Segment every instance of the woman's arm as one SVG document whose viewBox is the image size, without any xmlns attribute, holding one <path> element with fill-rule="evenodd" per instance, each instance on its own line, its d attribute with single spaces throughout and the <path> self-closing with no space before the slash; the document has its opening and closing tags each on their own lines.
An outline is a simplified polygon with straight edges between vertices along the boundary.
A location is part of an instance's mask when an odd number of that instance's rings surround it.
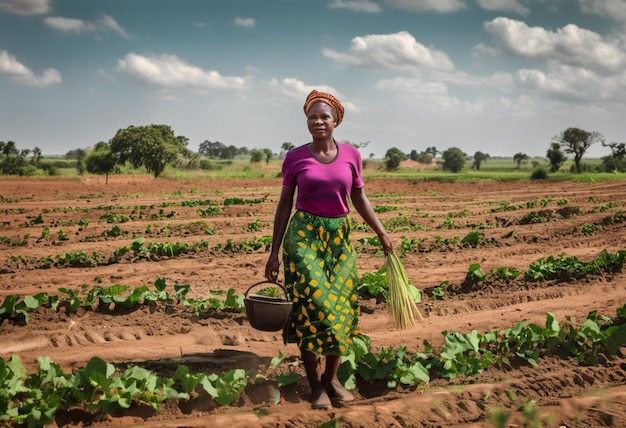
<svg viewBox="0 0 626 428">
<path fill-rule="evenodd" d="M 279 252 L 291 213 L 295 191 L 295 187 L 283 186 L 275 214 L 273 230 L 272 245 L 270 255 L 266 264 L 265 273 L 265 277 L 270 281 L 276 281 L 280 266 Z"/>
<path fill-rule="evenodd" d="M 352 203 L 364 220 L 375 232 L 377 234 L 385 252 L 386 253 L 390 252 L 393 248 L 390 240 L 386 233 L 384 227 L 377 217 L 368 198 L 367 197 L 363 188 L 352 188 L 351 195 Z"/>
</svg>

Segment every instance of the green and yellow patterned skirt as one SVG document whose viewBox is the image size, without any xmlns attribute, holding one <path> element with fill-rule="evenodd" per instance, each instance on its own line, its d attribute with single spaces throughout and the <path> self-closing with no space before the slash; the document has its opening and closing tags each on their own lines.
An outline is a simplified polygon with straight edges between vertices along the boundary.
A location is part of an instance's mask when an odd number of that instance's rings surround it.
<svg viewBox="0 0 626 428">
<path fill-rule="evenodd" d="M 347 217 L 331 218 L 321 217 L 298 210 L 290 220 L 283 243 L 283 254 L 286 288 L 294 303 L 291 317 L 284 330 L 284 343 L 297 343 L 300 349 L 309 351 L 319 356 L 326 355 L 345 355 L 354 336 L 358 335 L 359 297 L 356 290 L 357 272 L 355 256 L 349 237 L 350 228 Z"/>
</svg>

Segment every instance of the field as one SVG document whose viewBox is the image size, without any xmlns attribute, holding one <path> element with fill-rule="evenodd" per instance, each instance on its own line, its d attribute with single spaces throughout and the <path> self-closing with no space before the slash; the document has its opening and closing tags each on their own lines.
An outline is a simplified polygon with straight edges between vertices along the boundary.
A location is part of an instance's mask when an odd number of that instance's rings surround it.
<svg viewBox="0 0 626 428">
<path fill-rule="evenodd" d="M 626 272 L 621 261 L 583 272 L 583 268 L 605 257 L 618 259 L 626 248 L 626 181 L 497 181 L 447 182 L 423 180 L 416 171 L 414 178 L 367 177 L 365 190 L 388 231 L 413 284 L 423 292 L 419 309 L 426 319 L 411 330 L 398 331 L 390 324 L 384 298 L 362 295 L 361 331 L 370 338 L 372 355 L 406 346 L 406 353 L 437 355 L 453 332 L 459 341 L 485 333 L 532 325 L 554 329 L 553 319 L 563 329 L 585 326 L 573 340 L 580 350 L 578 356 L 567 346 L 529 348 L 506 356 L 491 345 L 459 353 L 448 365 L 474 367 L 444 374 L 431 366 L 429 382 L 389 385 L 390 373 L 378 379 L 356 378 L 356 401 L 325 411 L 311 411 L 304 377 L 278 387 L 278 375 L 304 374 L 295 345 L 284 345 L 279 333 L 254 331 L 241 310 L 221 305 L 231 288 L 238 296 L 262 278 L 281 181 L 273 173 L 257 178 L 183 178 L 131 175 L 83 178 L 32 178 L 0 177 L 0 304 L 5 301 L 5 313 L 0 309 L 0 355 L 5 361 L 17 354 L 29 374 L 38 371 L 37 357 L 46 356 L 67 374 L 84 368 L 93 356 L 115 365 L 118 372 L 135 365 L 170 379 L 182 364 L 193 373 L 222 374 L 235 369 L 258 370 L 232 402 L 220 406 L 203 388 L 196 388 L 189 399 L 165 400 L 158 410 L 136 398 L 129 407 L 112 412 L 76 407 L 58 409 L 51 426 L 128 426 L 172 427 L 231 426 L 301 427 L 332 426 L 352 427 L 457 426 L 626 426 L 626 347 L 623 334 L 611 351 L 595 346 L 603 343 L 599 327 L 618 317 L 616 312 L 626 304 Z M 357 249 L 360 275 L 375 276 L 385 261 L 370 233 L 355 212 L 352 239 Z M 7 298 L 37 296 L 42 301 L 45 292 L 48 300 L 28 311 L 8 313 Z M 143 286 L 164 298 L 124 305 L 121 297 Z M 94 289 L 111 291 L 113 284 L 128 292 L 87 301 L 85 294 Z M 476 369 L 482 359 L 493 354 L 492 362 Z M 277 365 L 271 360 L 282 354 L 284 361 Z"/>
</svg>

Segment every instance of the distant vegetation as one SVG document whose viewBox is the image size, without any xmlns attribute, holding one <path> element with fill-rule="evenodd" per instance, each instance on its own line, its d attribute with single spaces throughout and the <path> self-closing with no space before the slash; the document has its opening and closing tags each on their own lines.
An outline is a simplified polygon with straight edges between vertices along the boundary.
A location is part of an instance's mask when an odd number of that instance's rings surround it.
<svg viewBox="0 0 626 428">
<path fill-rule="evenodd" d="M 188 139 L 183 136 L 176 136 L 168 125 L 150 125 L 120 129 L 109 142 L 99 142 L 92 147 L 68 151 L 63 158 L 44 158 L 40 148 L 19 149 L 14 141 L 0 141 L 0 175 L 30 176 L 81 175 L 88 173 L 106 175 L 124 173 L 150 173 L 156 178 L 165 173 L 172 175 L 184 175 L 204 173 L 226 177 L 258 177 L 273 173 L 276 177 L 280 172 L 280 162 L 286 153 L 295 146 L 289 142 L 282 143 L 280 153 L 275 153 L 266 147 L 262 149 L 232 146 L 206 140 L 200 144 L 197 153 L 187 149 Z M 416 177 L 422 176 L 426 179 L 445 180 L 497 179 L 504 180 L 541 179 L 551 178 L 550 174 L 558 174 L 558 178 L 570 174 L 606 174 L 607 178 L 614 173 L 626 172 L 626 143 L 605 143 L 603 135 L 596 131 L 590 132 L 577 128 L 569 128 L 552 138 L 545 157 L 530 158 L 527 154 L 519 152 L 509 157 L 496 158 L 479 150 L 470 156 L 455 146 L 441 151 L 433 146 L 420 151 L 413 149 L 408 154 L 395 147 L 388 149 L 383 160 L 373 159 L 373 154 L 364 159 L 365 174 L 370 176 L 385 175 Z M 597 159 L 583 160 L 585 154 L 591 146 L 598 143 L 611 150 L 610 155 Z M 431 167 L 406 169 L 400 166 L 408 159 Z M 364 149 L 369 143 L 346 142 L 358 148 Z M 465 167 L 468 161 L 472 163 L 469 170 Z"/>
</svg>

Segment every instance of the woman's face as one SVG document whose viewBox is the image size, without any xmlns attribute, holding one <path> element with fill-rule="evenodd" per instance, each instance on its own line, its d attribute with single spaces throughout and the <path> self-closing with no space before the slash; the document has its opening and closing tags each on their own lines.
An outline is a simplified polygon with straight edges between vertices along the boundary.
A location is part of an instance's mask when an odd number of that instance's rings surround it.
<svg viewBox="0 0 626 428">
<path fill-rule="evenodd" d="M 335 115 L 333 109 L 327 104 L 323 102 L 318 102 L 312 105 L 307 115 L 307 123 L 309 131 L 314 139 L 318 139 L 332 137 L 333 131 L 336 125 Z"/>
</svg>

